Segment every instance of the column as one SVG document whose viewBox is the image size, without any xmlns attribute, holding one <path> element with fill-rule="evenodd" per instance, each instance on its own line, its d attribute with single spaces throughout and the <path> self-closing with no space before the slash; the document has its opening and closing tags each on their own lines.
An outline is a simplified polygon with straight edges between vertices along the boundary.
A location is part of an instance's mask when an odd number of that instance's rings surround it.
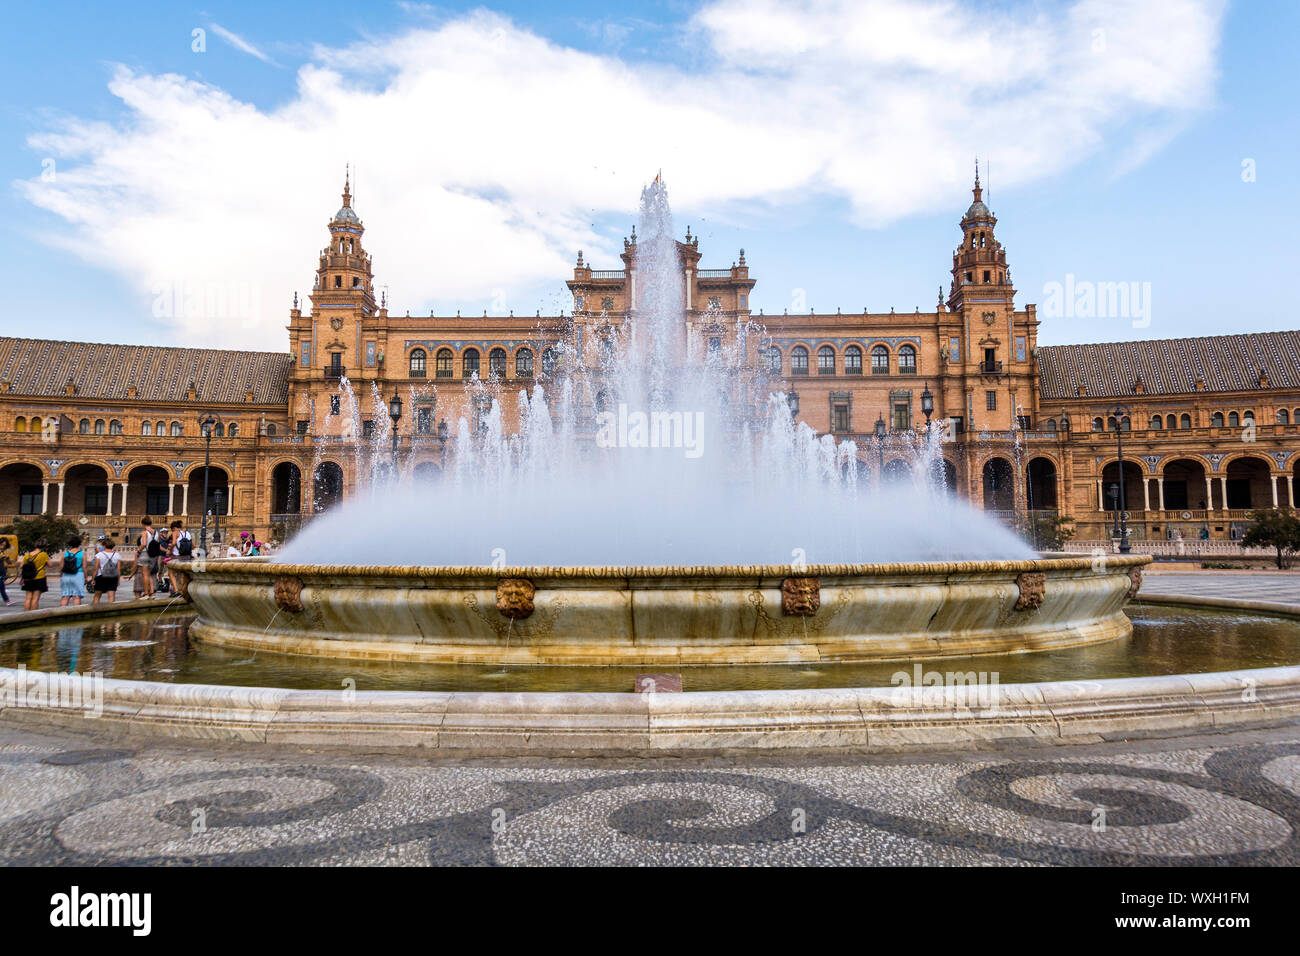
<svg viewBox="0 0 1300 956">
<path fill-rule="evenodd" d="M 1149 478 L 1145 476 L 1143 478 L 1144 506 L 1144 511 L 1150 511 Z"/>
<path fill-rule="evenodd" d="M 174 508 L 175 491 L 177 486 L 175 483 L 169 483 L 169 497 L 167 511 L 167 517 L 173 517 L 175 513 Z"/>
<path fill-rule="evenodd" d="M 1105 512 L 1105 504 L 1103 494 L 1102 479 L 1098 477 L 1097 482 L 1098 512 Z"/>
<path fill-rule="evenodd" d="M 1272 496 L 1272 507 L 1276 510 L 1279 506 L 1279 500 L 1277 484 L 1277 475 L 1270 475 Z"/>
<path fill-rule="evenodd" d="M 1163 476 L 1157 477 L 1158 491 L 1158 501 L 1159 509 L 1161 512 L 1165 511 L 1165 503 L 1163 493 Z"/>
<path fill-rule="evenodd" d="M 127 511 L 127 495 L 128 483 L 124 481 L 121 483 L 122 495 L 122 501 L 121 505 L 120 516 L 126 517 Z"/>
<path fill-rule="evenodd" d="M 64 482 L 58 482 L 57 509 L 57 516 L 63 516 L 64 498 Z"/>
<path fill-rule="evenodd" d="M 1228 510 L 1226 481 L 1226 475 L 1220 475 L 1221 501 L 1221 505 L 1224 511 Z"/>
<path fill-rule="evenodd" d="M 1207 474 L 1205 478 L 1206 484 L 1206 489 L 1207 493 L 1206 502 L 1208 511 L 1212 512 L 1214 511 L 1212 478 Z"/>
<path fill-rule="evenodd" d="M 49 498 L 50 482 L 46 481 L 43 484 L 43 494 L 41 511 L 44 515 L 48 510 Z"/>
<path fill-rule="evenodd" d="M 182 485 L 182 502 L 181 515 L 188 517 L 188 483 Z"/>
<path fill-rule="evenodd" d="M 685 295 L 686 309 L 689 310 L 692 308 L 692 288 L 691 277 L 692 271 L 689 267 L 684 270 L 685 278 Z"/>
<path fill-rule="evenodd" d="M 1286 485 L 1288 492 L 1289 505 L 1291 509 L 1296 509 L 1295 493 L 1294 488 L 1296 479 L 1289 476 L 1287 478 Z"/>
</svg>

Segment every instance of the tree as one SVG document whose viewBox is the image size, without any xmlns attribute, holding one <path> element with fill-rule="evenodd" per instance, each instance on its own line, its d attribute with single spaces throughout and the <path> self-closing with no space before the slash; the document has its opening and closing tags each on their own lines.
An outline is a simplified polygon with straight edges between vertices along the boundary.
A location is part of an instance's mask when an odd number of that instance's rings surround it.
<svg viewBox="0 0 1300 956">
<path fill-rule="evenodd" d="M 1277 554 L 1277 565 L 1280 570 L 1290 567 L 1293 557 L 1300 549 L 1300 521 L 1287 510 L 1260 509 L 1250 512 L 1248 518 L 1254 523 L 1247 529 L 1240 542 L 1241 547 L 1270 547 L 1275 549 Z"/>
<path fill-rule="evenodd" d="M 24 553 L 34 548 L 38 542 L 44 542 L 48 548 L 61 548 L 67 539 L 75 535 L 79 537 L 81 533 L 74 521 L 46 513 L 17 519 L 0 529 L 0 534 L 14 534 L 18 536 L 19 550 Z"/>
<path fill-rule="evenodd" d="M 1074 537 L 1073 517 L 1061 516 L 1058 512 L 1030 512 L 1026 517 L 1016 514 L 1016 530 L 1026 541 L 1043 551 L 1061 551 L 1064 547 L 1064 543 Z"/>
</svg>

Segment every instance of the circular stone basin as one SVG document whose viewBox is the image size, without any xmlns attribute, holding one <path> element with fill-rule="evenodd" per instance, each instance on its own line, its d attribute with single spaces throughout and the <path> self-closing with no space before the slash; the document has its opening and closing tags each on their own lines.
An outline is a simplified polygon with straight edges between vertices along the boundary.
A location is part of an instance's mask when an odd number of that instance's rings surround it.
<svg viewBox="0 0 1300 956">
<path fill-rule="evenodd" d="M 684 666 L 937 658 L 1051 649 L 1107 641 L 1130 635 L 1133 626 L 1121 609 L 1140 587 L 1142 570 L 1150 556 L 1106 556 L 1098 558 L 810 566 L 650 567 L 416 567 L 288 565 L 260 559 L 175 563 L 199 616 L 190 632 L 197 640 L 218 645 L 292 654 L 350 659 L 492 664 Z"/>
</svg>

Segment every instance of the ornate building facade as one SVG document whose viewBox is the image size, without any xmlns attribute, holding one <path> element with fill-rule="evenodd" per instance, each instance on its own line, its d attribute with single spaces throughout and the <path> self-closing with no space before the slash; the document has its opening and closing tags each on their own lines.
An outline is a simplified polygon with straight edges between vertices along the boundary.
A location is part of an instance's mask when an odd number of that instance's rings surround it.
<svg viewBox="0 0 1300 956">
<path fill-rule="evenodd" d="M 1070 516 L 1081 540 L 1106 539 L 1122 502 L 1134 539 L 1232 538 L 1254 507 L 1294 507 L 1300 495 L 1300 332 L 1241 334 L 1192 339 L 1039 347 L 1036 307 L 1017 308 L 1009 262 L 977 177 L 951 264 L 949 285 L 931 312 L 765 314 L 749 309 L 753 280 L 743 250 L 728 268 L 702 268 L 698 236 L 678 242 L 688 355 L 703 362 L 711 350 L 745 348 L 743 362 L 789 396 L 799 418 L 817 431 L 856 441 L 868 477 L 883 454 L 885 480 L 903 478 L 912 467 L 905 439 L 928 420 L 945 423 L 941 479 L 951 491 L 1010 521 L 1033 511 Z M 227 528 L 275 539 L 345 497 L 395 458 L 404 477 L 436 478 L 455 451 L 451 437 L 462 417 L 475 431 L 494 398 L 602 365 L 611 340 L 639 305 L 636 230 L 624 241 L 621 268 L 595 269 L 579 251 L 571 279 L 572 311 L 553 316 L 417 316 L 393 314 L 375 294 L 373 264 L 362 243 L 365 231 L 345 183 L 341 206 L 328 223 L 309 303 L 292 303 L 286 353 L 112 345 L 0 338 L 0 522 L 42 511 L 73 517 L 88 531 L 129 532 L 144 514 L 198 522 L 205 508 Z M 396 427 L 387 412 L 392 397 L 402 400 Z M 516 403 L 501 401 L 507 430 Z M 1125 444 L 1122 479 L 1117 444 Z"/>
</svg>

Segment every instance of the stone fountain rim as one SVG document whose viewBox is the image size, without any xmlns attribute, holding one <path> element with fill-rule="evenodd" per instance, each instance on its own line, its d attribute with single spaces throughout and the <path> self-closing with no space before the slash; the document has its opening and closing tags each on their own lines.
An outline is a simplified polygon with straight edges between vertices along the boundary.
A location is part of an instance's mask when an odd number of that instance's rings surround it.
<svg viewBox="0 0 1300 956">
<path fill-rule="evenodd" d="M 672 566 L 455 566 L 304 564 L 280 563 L 271 558 L 208 559 L 200 569 L 192 562 L 173 562 L 177 568 L 192 574 L 322 577 L 456 579 L 509 578 L 517 577 L 557 579 L 693 579 L 819 577 L 882 577 L 904 575 L 981 574 L 1011 574 L 1049 570 L 1062 571 L 1092 571 L 1097 559 L 1091 555 L 1084 557 L 928 562 L 902 562 L 859 564 L 760 565 Z M 1107 568 L 1139 568 L 1154 562 L 1152 555 L 1107 555 L 1104 560 Z"/>
</svg>

